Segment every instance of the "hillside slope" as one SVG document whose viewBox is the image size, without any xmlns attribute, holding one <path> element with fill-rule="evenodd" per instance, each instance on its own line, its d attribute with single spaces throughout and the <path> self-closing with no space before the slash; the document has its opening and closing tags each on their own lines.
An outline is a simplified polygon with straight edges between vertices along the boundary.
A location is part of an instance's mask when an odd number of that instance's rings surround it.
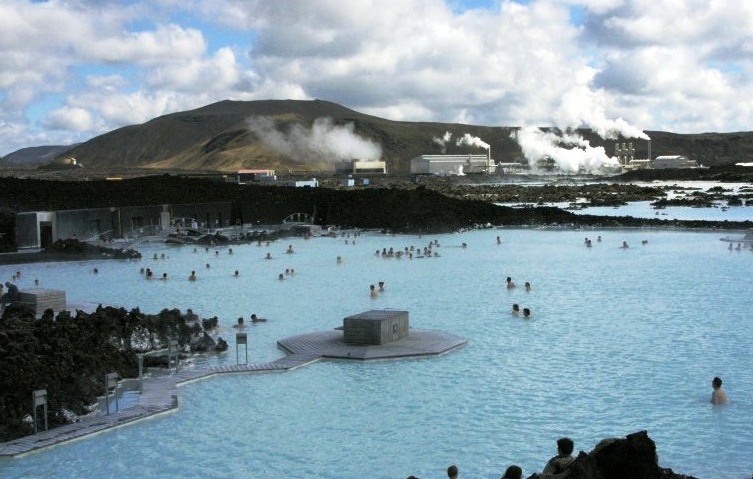
<svg viewBox="0 0 753 479">
<path fill-rule="evenodd" d="M 147 168 L 162 170 L 210 170 L 231 171 L 243 168 L 269 168 L 281 170 L 308 171 L 333 170 L 333 161 L 350 159 L 354 156 L 332 154 L 323 160 L 311 161 L 297 153 L 270 146 L 273 142 L 261 141 L 260 133 L 249 126 L 249 119 L 267 118 L 275 121 L 275 131 L 283 136 L 291 134 L 297 128 L 310 129 L 317 119 L 330 118 L 334 126 L 352 125 L 352 136 L 381 146 L 381 159 L 386 161 L 390 172 L 408 172 L 411 158 L 423 154 L 437 154 L 443 152 L 435 139 L 451 131 L 454 140 L 468 133 L 491 145 L 491 155 L 497 162 L 521 161 L 522 154 L 517 142 L 510 136 L 517 128 L 437 123 L 397 122 L 360 113 L 331 102 L 317 100 L 309 101 L 287 100 L 239 101 L 226 100 L 193 110 L 165 115 L 142 124 L 124 127 L 101 135 L 67 150 L 57 157 L 74 157 L 88 169 Z M 708 167 L 753 160 L 753 132 L 688 134 L 647 131 L 652 140 L 650 156 L 669 155 L 685 155 Z M 609 155 L 614 153 L 615 140 L 604 140 L 583 129 L 580 133 L 595 146 L 603 146 Z M 486 153 L 482 148 L 456 145 L 451 141 L 447 146 L 447 153 Z M 619 142 L 632 141 L 638 159 L 648 156 L 648 142 L 619 138 Z"/>
</svg>

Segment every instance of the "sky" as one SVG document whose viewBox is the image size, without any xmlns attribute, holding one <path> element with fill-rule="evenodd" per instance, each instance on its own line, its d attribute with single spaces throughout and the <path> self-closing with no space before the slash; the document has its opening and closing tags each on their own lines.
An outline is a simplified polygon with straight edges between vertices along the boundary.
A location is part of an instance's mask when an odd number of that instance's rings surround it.
<svg viewBox="0 0 753 479">
<path fill-rule="evenodd" d="M 362 112 L 394 120 L 443 122 L 493 126 L 526 126 L 589 127 L 598 132 L 660 130 L 681 133 L 753 131 L 753 2 L 745 0 L 139 0 L 0 0 L 0 156 L 30 146 L 69 144 L 82 141 L 123 126 L 142 123 L 160 115 L 197 108 L 220 100 L 323 99 Z"/>
</svg>

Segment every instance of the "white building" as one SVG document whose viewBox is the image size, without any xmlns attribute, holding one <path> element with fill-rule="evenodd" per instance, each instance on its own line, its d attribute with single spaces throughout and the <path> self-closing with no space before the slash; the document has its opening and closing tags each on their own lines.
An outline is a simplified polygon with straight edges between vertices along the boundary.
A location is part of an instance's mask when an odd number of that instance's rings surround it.
<svg viewBox="0 0 753 479">
<path fill-rule="evenodd" d="M 357 159 L 345 161 L 337 163 L 335 168 L 337 173 L 344 174 L 387 174 L 386 162 L 382 161 L 378 161 Z"/>
<path fill-rule="evenodd" d="M 659 169 L 676 168 L 695 168 L 699 166 L 695 160 L 691 160 L 684 156 L 680 155 L 669 155 L 667 156 L 659 156 L 654 159 L 652 163 L 653 168 Z"/>
<path fill-rule="evenodd" d="M 462 154 L 460 155 L 421 155 L 410 160 L 410 172 L 413 174 L 432 174 L 441 175 L 475 173 L 492 173 L 496 170 L 496 166 L 489 156 L 483 155 Z"/>
</svg>

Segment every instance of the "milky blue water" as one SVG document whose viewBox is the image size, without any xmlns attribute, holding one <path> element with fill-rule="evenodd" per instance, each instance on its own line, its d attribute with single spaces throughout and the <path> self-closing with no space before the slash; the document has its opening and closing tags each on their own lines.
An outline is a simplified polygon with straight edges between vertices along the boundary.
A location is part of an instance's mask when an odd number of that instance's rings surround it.
<svg viewBox="0 0 753 479">
<path fill-rule="evenodd" d="M 156 312 L 164 307 L 192 308 L 203 316 L 218 316 L 231 349 L 200 364 L 235 363 L 233 322 L 254 312 L 270 321 L 249 326 L 250 361 L 269 361 L 282 356 L 275 343 L 286 336 L 338 327 L 345 316 L 371 309 L 408 309 L 413 328 L 445 330 L 468 339 L 466 347 L 436 358 L 373 362 L 324 361 L 289 372 L 221 377 L 181 386 L 179 411 L 16 459 L 0 462 L 0 478 L 189 478 L 274 477 L 361 478 L 444 477 L 447 465 L 458 464 L 463 477 L 496 478 L 513 462 L 522 466 L 526 475 L 541 470 L 563 434 L 574 438 L 577 450 L 591 450 L 599 440 L 645 429 L 656 442 L 661 466 L 702 478 L 749 478 L 753 470 L 753 405 L 752 250 L 731 251 L 718 239 L 728 233 L 644 230 L 553 230 L 491 229 L 455 234 L 418 237 L 365 234 L 346 244 L 344 238 L 289 239 L 263 246 L 247 245 L 193 253 L 193 248 L 146 244 L 141 248 L 146 259 L 136 262 L 97 261 L 0 267 L 0 279 L 22 270 L 21 289 L 40 279 L 41 287 L 65 289 L 70 302 L 99 302 Z M 436 238 L 440 257 L 408 260 L 386 259 L 374 255 L 376 249 L 426 245 Z M 710 405 L 711 378 L 720 375 L 732 402 L 719 408 Z M 169 281 L 145 281 L 138 271 L 141 266 L 169 275 Z M 532 309 L 534 318 L 528 321 L 510 315 L 513 302 Z M 368 285 L 386 281 L 386 292 L 371 300 Z M 508 291 L 503 285 L 508 275 L 520 286 Z M 197 271 L 199 281 L 186 281 L 192 269 Z M 168 255 L 166 260 L 151 260 L 153 253 Z M 593 248 L 583 246 L 585 236 L 593 240 Z M 532 282 L 532 292 L 522 289 L 524 281 Z M 279 281 L 286 268 L 296 272 Z M 284 254 L 290 243 L 297 253 Z M 630 249 L 618 248 L 626 240 Z"/>
</svg>

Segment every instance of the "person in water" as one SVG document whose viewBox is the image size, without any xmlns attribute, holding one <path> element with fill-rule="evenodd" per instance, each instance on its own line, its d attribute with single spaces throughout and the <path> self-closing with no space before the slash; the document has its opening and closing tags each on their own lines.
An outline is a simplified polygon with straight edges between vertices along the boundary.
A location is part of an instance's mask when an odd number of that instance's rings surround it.
<svg viewBox="0 0 753 479">
<path fill-rule="evenodd" d="M 531 317 L 531 312 L 529 308 L 524 308 L 523 311 L 523 315 L 524 319 L 530 319 Z"/>
<path fill-rule="evenodd" d="M 512 315 L 515 316 L 519 316 L 520 312 L 520 309 L 518 304 L 516 303 L 512 305 Z"/>
<path fill-rule="evenodd" d="M 522 470 L 519 466 L 515 465 L 510 465 L 506 470 L 501 478 L 502 479 L 522 479 Z"/>
<path fill-rule="evenodd" d="M 718 377 L 714 377 L 712 381 L 712 386 L 713 390 L 711 398 L 711 402 L 715 405 L 719 405 L 726 404 L 728 400 L 726 393 L 722 388 L 722 380 Z"/>
<path fill-rule="evenodd" d="M 243 317 L 239 317 L 237 320 L 237 324 L 232 326 L 234 327 L 232 328 L 241 329 L 245 328 L 244 319 Z"/>
<path fill-rule="evenodd" d="M 511 277 L 507 277 L 506 280 L 507 286 L 505 286 L 509 289 L 517 287 L 516 286 L 516 284 L 512 281 Z"/>
<path fill-rule="evenodd" d="M 191 274 L 188 279 L 191 281 L 195 281 L 197 280 L 197 276 L 194 270 L 193 272 L 192 270 Z"/>
</svg>

